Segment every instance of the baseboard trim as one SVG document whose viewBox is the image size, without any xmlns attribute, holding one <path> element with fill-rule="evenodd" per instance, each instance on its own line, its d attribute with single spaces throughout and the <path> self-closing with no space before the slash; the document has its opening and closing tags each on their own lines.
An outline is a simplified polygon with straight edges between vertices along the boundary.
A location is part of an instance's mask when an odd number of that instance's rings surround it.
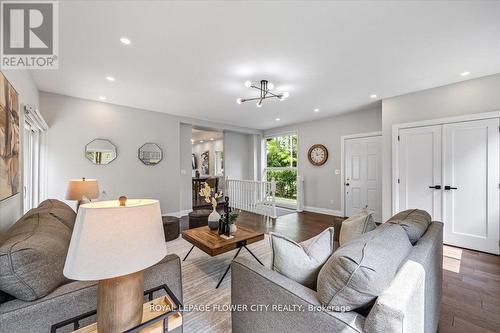
<svg viewBox="0 0 500 333">
<path fill-rule="evenodd" d="M 175 212 L 172 212 L 162 213 L 162 216 L 172 216 L 179 217 L 179 218 L 183 216 L 187 216 L 187 215 L 194 210 L 191 209 L 187 209 L 189 210 L 183 210 Z"/>
<path fill-rule="evenodd" d="M 305 211 L 324 214 L 334 216 L 343 217 L 343 212 L 336 210 L 329 209 L 316 207 L 308 206 L 304 206 L 304 211 Z"/>
</svg>

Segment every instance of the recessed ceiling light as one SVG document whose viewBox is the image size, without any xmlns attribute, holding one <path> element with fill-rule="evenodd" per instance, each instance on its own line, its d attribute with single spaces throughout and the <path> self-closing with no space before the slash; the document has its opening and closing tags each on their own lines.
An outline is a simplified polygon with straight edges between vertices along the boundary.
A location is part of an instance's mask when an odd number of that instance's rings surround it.
<svg viewBox="0 0 500 333">
<path fill-rule="evenodd" d="M 215 140 L 213 139 L 215 138 L 210 138 L 211 141 Z"/>
<path fill-rule="evenodd" d="M 111 82 L 114 82 L 115 80 L 116 79 L 112 76 L 107 76 L 106 79 Z"/>
<path fill-rule="evenodd" d="M 274 119 L 277 121 L 278 121 L 282 120 L 279 118 Z"/>
<path fill-rule="evenodd" d="M 320 111 L 319 108 L 315 108 L 314 111 L 315 112 L 319 112 Z"/>
<path fill-rule="evenodd" d="M 101 96 L 100 95 L 99 100 L 104 101 L 106 101 L 107 98 L 103 96 Z"/>
<path fill-rule="evenodd" d="M 245 81 L 244 85 L 246 86 L 244 87 L 250 88 L 252 86 L 252 82 L 248 80 L 246 81 Z"/>
<path fill-rule="evenodd" d="M 204 143 L 204 140 L 200 140 L 200 143 Z"/>
<path fill-rule="evenodd" d="M 377 96 L 376 94 L 372 94 L 371 96 L 370 94 L 370 98 L 374 99 L 378 97 Z"/>
<path fill-rule="evenodd" d="M 130 45 L 131 44 L 131 40 L 125 37 L 121 37 L 120 40 L 121 43 L 126 45 Z"/>
<path fill-rule="evenodd" d="M 467 76 L 471 73 L 469 71 L 466 71 L 459 74 L 462 76 Z"/>
</svg>

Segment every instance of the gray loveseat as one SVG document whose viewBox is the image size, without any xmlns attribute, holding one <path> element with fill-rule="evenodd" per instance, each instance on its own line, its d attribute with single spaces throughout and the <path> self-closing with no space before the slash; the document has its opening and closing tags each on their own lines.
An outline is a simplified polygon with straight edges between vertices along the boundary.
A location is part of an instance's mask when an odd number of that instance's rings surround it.
<svg viewBox="0 0 500 333">
<path fill-rule="evenodd" d="M 50 332 L 51 325 L 96 309 L 97 282 L 89 281 L 71 281 L 61 277 L 65 256 L 67 249 L 53 250 L 40 250 L 29 248 L 38 245 L 42 248 L 55 244 L 55 248 L 69 245 L 68 232 L 70 236 L 76 214 L 70 207 L 57 200 L 46 200 L 37 208 L 31 210 L 14 225 L 0 244 L 0 284 L 6 288 L 12 293 L 19 289 L 12 277 L 17 277 L 26 291 L 22 296 L 25 300 L 13 297 L 7 293 L 0 291 L 0 333 L 46 332 Z M 144 276 L 144 290 L 167 284 L 176 296 L 182 301 L 181 267 L 179 256 L 170 254 L 157 264 L 147 269 Z M 51 265 L 50 276 L 43 276 L 48 272 L 38 273 L 32 269 L 35 260 L 28 260 L 19 252 L 32 251 L 38 253 L 48 253 L 52 255 L 63 255 L 62 265 L 60 259 L 43 261 L 43 265 Z M 73 326 L 69 325 L 56 331 L 67 332 L 73 330 Z M 82 321 L 82 325 L 90 324 L 95 321 L 95 317 Z M 45 237 L 59 237 L 59 240 L 50 240 Z M 28 269 L 20 265 L 23 259 Z M 47 290 L 48 285 L 55 285 L 53 289 Z M 60 284 L 53 281 L 64 281 Z M 175 331 L 182 331 L 181 327 Z M 43 296 L 39 296 L 43 290 Z M 21 249 L 19 244 L 23 244 Z"/>
<path fill-rule="evenodd" d="M 269 332 L 384 332 L 422 332 L 429 333 L 437 331 L 440 313 L 442 286 L 442 265 L 443 225 L 439 222 L 432 222 L 424 234 L 413 247 L 409 255 L 399 269 L 391 284 L 377 299 L 368 313 L 361 314 L 355 311 L 345 312 L 328 311 L 322 308 L 316 292 L 278 273 L 249 260 L 239 257 L 232 262 L 232 304 L 244 305 L 249 311 L 232 311 L 232 327 L 234 333 Z M 295 311 L 290 307 L 285 311 L 278 305 L 300 305 L 304 311 Z M 267 306 L 267 310 L 260 309 L 255 306 Z"/>
</svg>

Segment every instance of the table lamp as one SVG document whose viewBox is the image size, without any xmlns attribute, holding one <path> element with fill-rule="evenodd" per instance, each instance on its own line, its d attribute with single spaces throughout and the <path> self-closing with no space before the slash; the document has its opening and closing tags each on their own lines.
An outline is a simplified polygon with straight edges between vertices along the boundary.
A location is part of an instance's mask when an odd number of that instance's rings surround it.
<svg viewBox="0 0 500 333">
<path fill-rule="evenodd" d="M 94 202 L 81 205 L 78 212 L 67 255 L 63 273 L 67 278 L 77 280 L 98 280 L 97 311 L 97 332 L 112 333 L 125 331 L 140 324 L 142 320 L 144 296 L 144 277 L 143 270 L 155 264 L 164 258 L 167 253 L 162 223 L 160 207 L 158 200 L 142 199 L 127 200 L 124 196 L 118 200 Z"/>
<path fill-rule="evenodd" d="M 66 200 L 77 200 L 77 212 L 80 205 L 84 197 L 85 197 L 91 200 L 97 198 L 99 195 L 99 190 L 97 180 L 91 179 L 82 178 L 80 179 L 73 179 L 69 181 L 66 194 Z"/>
</svg>

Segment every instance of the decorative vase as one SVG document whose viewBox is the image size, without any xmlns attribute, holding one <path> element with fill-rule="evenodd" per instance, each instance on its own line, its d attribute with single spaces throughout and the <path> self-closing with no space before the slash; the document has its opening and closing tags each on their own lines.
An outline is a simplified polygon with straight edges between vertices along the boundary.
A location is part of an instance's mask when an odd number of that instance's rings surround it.
<svg viewBox="0 0 500 333">
<path fill-rule="evenodd" d="M 234 223 L 230 225 L 230 234 L 232 234 L 236 233 L 237 229 L 236 223 L 235 225 Z"/>
<path fill-rule="evenodd" d="M 208 227 L 212 230 L 217 230 L 219 227 L 219 223 L 220 215 L 216 210 L 215 207 L 208 217 Z"/>
</svg>

